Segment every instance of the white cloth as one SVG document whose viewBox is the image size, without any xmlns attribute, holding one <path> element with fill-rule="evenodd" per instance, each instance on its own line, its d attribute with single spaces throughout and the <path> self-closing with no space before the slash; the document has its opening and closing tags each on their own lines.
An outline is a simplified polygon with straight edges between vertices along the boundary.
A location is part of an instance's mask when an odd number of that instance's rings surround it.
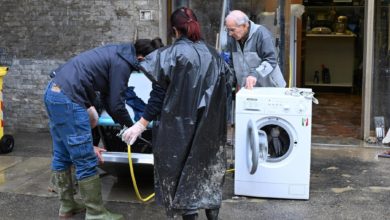
<svg viewBox="0 0 390 220">
<path fill-rule="evenodd" d="M 390 143 L 390 128 L 387 133 L 383 139 L 382 142 L 383 144 L 387 144 Z"/>
<path fill-rule="evenodd" d="M 259 65 L 260 66 L 256 68 L 257 73 L 259 73 L 261 77 L 266 77 L 267 75 L 273 71 L 273 66 L 272 68 L 271 64 L 266 61 L 264 61 Z"/>
</svg>

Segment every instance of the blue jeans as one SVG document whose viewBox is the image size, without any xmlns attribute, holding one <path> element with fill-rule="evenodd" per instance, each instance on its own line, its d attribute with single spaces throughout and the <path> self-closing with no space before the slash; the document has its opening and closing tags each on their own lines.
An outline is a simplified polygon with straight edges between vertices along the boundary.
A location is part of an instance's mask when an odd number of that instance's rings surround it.
<svg viewBox="0 0 390 220">
<path fill-rule="evenodd" d="M 78 104 L 73 102 L 65 95 L 61 91 L 53 82 L 50 82 L 47 88 L 44 96 L 44 100 L 49 118 L 49 123 L 53 144 L 52 170 L 57 171 L 66 171 L 73 163 L 75 166 L 77 181 L 97 174 L 98 159 L 94 152 L 92 140 L 91 128 L 88 114 L 85 108 L 82 107 Z"/>
</svg>

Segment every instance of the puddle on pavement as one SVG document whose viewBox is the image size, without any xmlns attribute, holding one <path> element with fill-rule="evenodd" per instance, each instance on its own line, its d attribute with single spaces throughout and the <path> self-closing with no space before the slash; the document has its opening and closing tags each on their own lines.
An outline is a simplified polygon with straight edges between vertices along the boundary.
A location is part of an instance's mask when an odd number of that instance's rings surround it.
<svg viewBox="0 0 390 220">
<path fill-rule="evenodd" d="M 35 186 L 42 186 L 46 185 L 45 190 L 47 191 L 48 178 L 44 177 L 42 179 L 42 175 L 45 175 L 49 169 L 50 165 L 50 159 L 41 157 L 21 158 L 14 157 L 14 159 L 8 158 L 4 161 L 8 160 L 12 163 L 5 169 L 1 171 L 2 174 L 0 186 L 0 192 L 12 192 L 26 194 L 35 194 L 40 193 L 40 189 Z M 38 179 L 39 183 L 37 185 L 36 183 Z"/>
<path fill-rule="evenodd" d="M 0 156 L 0 192 L 7 192 L 30 195 L 36 195 L 46 197 L 53 197 L 57 196 L 56 193 L 50 192 L 48 190 L 51 172 L 50 168 L 51 158 L 49 157 L 26 157 L 4 156 Z M 136 202 L 142 203 L 136 197 L 132 184 L 130 175 L 118 177 L 107 172 L 106 174 L 101 176 L 102 184 L 102 191 L 103 199 L 109 201 Z M 139 175 L 137 184 L 142 197 L 146 197 L 154 191 L 152 179 L 143 180 Z M 142 170 L 140 172 L 142 178 Z M 148 172 L 153 171 L 149 169 Z"/>
<path fill-rule="evenodd" d="M 3 171 L 8 168 L 13 166 L 18 163 L 22 161 L 23 159 L 22 157 L 8 156 L 0 156 L 0 171 Z"/>
<path fill-rule="evenodd" d="M 102 190 L 103 199 L 111 201 L 132 202 L 142 203 L 137 197 L 133 187 L 131 176 L 128 174 L 111 175 L 110 173 L 106 173 L 108 174 L 101 177 L 103 189 Z M 154 184 L 153 179 L 147 178 L 143 178 L 142 174 L 146 174 L 147 177 L 151 177 L 153 170 L 148 169 L 140 169 L 135 170 L 136 176 L 136 183 L 140 194 L 143 199 L 147 197 L 154 192 Z M 130 171 L 121 170 L 127 173 Z M 154 199 L 149 200 L 154 202 Z"/>
<path fill-rule="evenodd" d="M 2 185 L 5 181 L 5 176 L 4 172 L 1 171 L 0 174 L 0 185 Z"/>
<path fill-rule="evenodd" d="M 316 148 L 316 150 L 312 152 L 313 157 L 325 158 L 329 157 L 330 158 L 349 158 L 358 160 L 363 161 L 378 161 L 378 154 L 382 153 L 383 149 L 369 148 L 363 148 L 359 147 L 353 148 L 328 147 L 323 147 L 325 148 Z"/>
</svg>

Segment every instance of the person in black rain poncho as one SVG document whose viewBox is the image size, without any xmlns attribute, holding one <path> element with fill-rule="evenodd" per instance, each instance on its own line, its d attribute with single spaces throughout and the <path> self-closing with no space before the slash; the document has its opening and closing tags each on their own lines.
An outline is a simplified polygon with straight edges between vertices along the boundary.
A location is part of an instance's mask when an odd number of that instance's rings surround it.
<svg viewBox="0 0 390 220">
<path fill-rule="evenodd" d="M 219 56 L 215 49 L 207 45 L 200 37 L 200 26 L 195 15 L 191 9 L 183 7 L 176 10 L 171 16 L 172 29 L 177 40 L 169 47 L 161 48 L 147 56 L 141 64 L 147 76 L 154 82 L 151 95 L 142 118 L 131 127 L 125 131 L 122 137 L 123 141 L 132 144 L 145 129 L 149 122 L 153 120 L 153 151 L 154 155 L 156 199 L 165 206 L 168 216 L 182 215 L 184 219 L 196 219 L 198 215 L 198 209 L 206 209 L 207 219 L 217 219 L 222 199 L 222 189 L 226 167 L 224 148 L 226 140 L 226 114 L 227 78 L 231 75 L 229 67 Z"/>
</svg>

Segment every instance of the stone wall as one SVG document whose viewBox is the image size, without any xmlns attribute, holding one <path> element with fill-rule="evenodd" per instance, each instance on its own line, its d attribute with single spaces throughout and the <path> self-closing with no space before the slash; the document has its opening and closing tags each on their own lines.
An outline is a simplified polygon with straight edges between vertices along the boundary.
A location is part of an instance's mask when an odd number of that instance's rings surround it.
<svg viewBox="0 0 390 220">
<path fill-rule="evenodd" d="M 60 0 L 56 1 L 44 0 L 2 0 L 0 6 L 0 48 L 6 48 L 14 57 L 14 61 L 8 73 L 4 78 L 4 109 L 5 133 L 12 133 L 25 131 L 38 132 L 48 131 L 46 113 L 42 99 L 43 91 L 48 81 L 48 72 L 78 53 L 88 49 L 109 43 L 113 43 L 133 41 L 136 35 L 140 38 L 148 38 L 158 36 L 159 32 L 159 13 L 160 9 L 159 0 L 86 0 L 82 1 L 74 0 Z M 151 10 L 153 15 L 152 20 L 140 21 L 140 10 Z"/>
<path fill-rule="evenodd" d="M 43 101 L 43 93 L 49 79 L 48 72 L 64 62 L 61 60 L 54 60 L 20 59 L 16 59 L 13 63 L 7 75 L 5 76 L 3 89 L 4 93 L 4 104 L 5 108 L 4 113 L 5 133 L 13 133 L 18 131 L 29 132 L 43 132 L 48 131 L 48 120 Z"/>
</svg>

